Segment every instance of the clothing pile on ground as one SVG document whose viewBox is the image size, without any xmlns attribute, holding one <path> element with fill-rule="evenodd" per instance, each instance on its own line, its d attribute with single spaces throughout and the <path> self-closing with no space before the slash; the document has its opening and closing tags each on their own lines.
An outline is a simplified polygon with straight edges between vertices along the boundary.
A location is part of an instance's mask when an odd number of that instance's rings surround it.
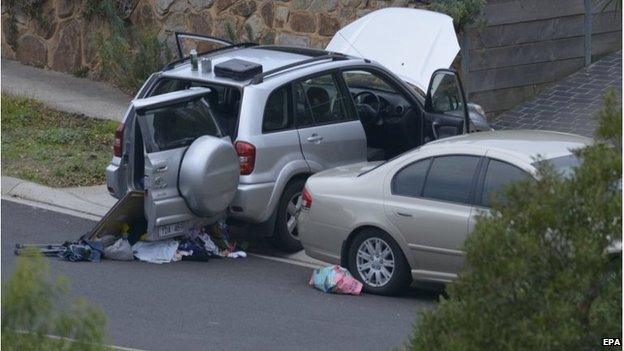
<svg viewBox="0 0 624 351">
<path fill-rule="evenodd" d="M 125 233 L 113 243 L 104 249 L 104 258 L 119 260 L 130 260 L 135 258 L 139 260 L 158 264 L 182 261 L 207 261 L 211 258 L 229 258 L 246 257 L 246 253 L 236 249 L 236 243 L 231 243 L 229 237 L 229 229 L 225 221 L 220 221 L 215 224 L 207 227 L 192 228 L 179 238 L 156 241 L 143 241 L 144 236 L 134 243 L 130 241 Z"/>
<path fill-rule="evenodd" d="M 211 258 L 233 258 L 246 257 L 246 252 L 237 249 L 237 244 L 231 242 L 229 236 L 229 228 L 223 219 L 211 226 L 194 228 L 178 238 L 158 241 L 145 241 L 146 234 L 140 235 L 146 227 L 140 224 L 135 224 L 133 229 L 129 223 L 121 223 L 119 235 L 106 235 L 93 240 L 87 240 L 82 238 L 75 242 L 67 242 L 61 245 L 16 245 L 15 255 L 21 255 L 28 254 L 30 248 L 47 256 L 57 256 L 72 262 L 86 261 L 99 262 L 101 257 L 114 260 L 130 261 L 136 259 L 143 261 L 160 264 L 184 260 L 191 261 L 207 261 Z"/>
</svg>

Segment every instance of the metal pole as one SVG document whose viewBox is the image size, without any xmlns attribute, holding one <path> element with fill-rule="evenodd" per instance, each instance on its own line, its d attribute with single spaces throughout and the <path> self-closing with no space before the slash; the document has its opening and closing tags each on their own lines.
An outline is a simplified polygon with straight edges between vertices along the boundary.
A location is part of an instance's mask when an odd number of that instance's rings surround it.
<svg viewBox="0 0 624 351">
<path fill-rule="evenodd" d="M 592 15 L 591 0 L 584 0 L 585 15 L 584 18 L 584 61 L 587 68 L 591 63 L 591 45 L 592 23 Z"/>
</svg>

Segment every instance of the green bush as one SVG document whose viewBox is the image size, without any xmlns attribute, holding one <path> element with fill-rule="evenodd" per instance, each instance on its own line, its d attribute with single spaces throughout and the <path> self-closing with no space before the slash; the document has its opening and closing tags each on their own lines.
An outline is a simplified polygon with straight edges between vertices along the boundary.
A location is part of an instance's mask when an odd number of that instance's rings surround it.
<svg viewBox="0 0 624 351">
<path fill-rule="evenodd" d="M 465 243 L 465 267 L 456 282 L 448 286 L 448 299 L 442 299 L 437 309 L 421 314 L 409 346 L 413 350 L 592 350 L 600 348 L 604 337 L 621 338 L 621 311 L 622 305 L 621 274 L 621 260 L 605 253 L 614 238 L 621 239 L 622 227 L 621 186 L 621 145 L 622 111 L 614 93 L 606 94 L 605 105 L 600 115 L 595 145 L 577 151 L 583 162 L 567 179 L 545 166 L 539 170 L 539 180 L 512 184 L 506 191 L 506 204 L 495 204 L 491 216 L 479 218 L 474 230 Z"/>
<path fill-rule="evenodd" d="M 67 283 L 63 278 L 52 282 L 49 278 L 50 272 L 47 263 L 39 256 L 32 253 L 33 257 L 18 257 L 15 271 L 2 287 L 2 327 L 1 346 L 3 350 L 36 351 L 40 350 L 91 351 L 108 349 L 103 345 L 106 323 L 104 314 L 97 308 L 89 305 L 84 300 L 76 300 L 68 305 L 67 298 Z"/>
<path fill-rule="evenodd" d="M 165 43 L 160 41 L 155 33 L 147 31 L 122 30 L 111 26 L 108 31 L 103 31 L 100 36 L 98 42 L 102 76 L 116 84 L 125 91 L 135 92 L 151 74 L 162 69 L 163 65 L 171 59 L 171 53 Z"/>
<path fill-rule="evenodd" d="M 431 10 L 444 13 L 452 17 L 453 18 L 455 27 L 457 32 L 461 32 L 468 25 L 478 22 L 481 18 L 481 11 L 486 2 L 485 0 L 435 0 L 430 6 Z"/>
</svg>

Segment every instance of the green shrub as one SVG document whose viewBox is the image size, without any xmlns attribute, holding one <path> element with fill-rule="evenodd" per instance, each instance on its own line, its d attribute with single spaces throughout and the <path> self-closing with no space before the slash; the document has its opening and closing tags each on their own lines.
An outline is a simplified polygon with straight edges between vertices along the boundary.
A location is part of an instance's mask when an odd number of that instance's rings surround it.
<svg viewBox="0 0 624 351">
<path fill-rule="evenodd" d="M 111 27 L 110 30 L 101 33 L 98 42 L 102 76 L 118 85 L 122 89 L 132 92 L 136 91 L 150 74 L 160 70 L 165 63 L 171 59 L 171 53 L 165 43 L 160 41 L 154 32 L 128 30 L 125 34 L 121 31 Z"/>
<path fill-rule="evenodd" d="M 18 257 L 14 274 L 3 284 L 2 295 L 2 327 L 1 346 L 3 350 L 54 350 L 87 351 L 103 350 L 107 349 L 103 344 L 106 323 L 104 314 L 97 308 L 89 305 L 84 300 L 77 300 L 68 305 L 67 300 L 67 282 L 63 279 L 58 279 L 54 282 L 49 279 L 50 272 L 47 264 L 38 254 L 33 257 Z"/>
<path fill-rule="evenodd" d="M 492 216 L 479 218 L 474 230 L 465 243 L 465 267 L 456 282 L 448 286 L 448 298 L 442 300 L 436 309 L 422 314 L 410 342 L 410 349 L 417 350 L 593 350 L 600 348 L 604 337 L 621 338 L 621 311 L 622 305 L 621 274 L 621 258 L 614 258 L 605 252 L 614 238 L 621 239 L 622 227 L 621 186 L 621 145 L 622 111 L 614 93 L 606 94 L 594 145 L 576 152 L 584 161 L 569 178 L 563 178 L 547 166 L 539 170 L 539 180 L 512 184 L 506 191 L 506 204 L 494 204 Z"/>
<path fill-rule="evenodd" d="M 481 11 L 486 2 L 485 0 L 435 0 L 430 6 L 431 10 L 444 13 L 452 17 L 453 18 L 455 27 L 457 32 L 461 32 L 467 26 L 480 21 L 481 19 Z"/>
</svg>

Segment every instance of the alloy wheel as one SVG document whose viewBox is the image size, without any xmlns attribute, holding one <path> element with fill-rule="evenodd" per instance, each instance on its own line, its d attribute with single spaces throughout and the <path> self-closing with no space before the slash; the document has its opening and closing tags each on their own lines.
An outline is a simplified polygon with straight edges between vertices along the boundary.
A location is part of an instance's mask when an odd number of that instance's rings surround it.
<svg viewBox="0 0 624 351">
<path fill-rule="evenodd" d="M 301 203 L 302 201 L 301 196 L 301 192 L 297 192 L 289 199 L 286 212 L 286 224 L 288 232 L 292 237 L 298 240 L 297 221 L 297 217 L 301 209 Z"/>
<path fill-rule="evenodd" d="M 393 276 L 395 264 L 395 257 L 389 244 L 385 241 L 376 237 L 371 237 L 362 242 L 359 247 L 356 256 L 356 267 L 360 276 L 365 283 L 373 287 L 381 287 L 388 283 Z"/>
</svg>

